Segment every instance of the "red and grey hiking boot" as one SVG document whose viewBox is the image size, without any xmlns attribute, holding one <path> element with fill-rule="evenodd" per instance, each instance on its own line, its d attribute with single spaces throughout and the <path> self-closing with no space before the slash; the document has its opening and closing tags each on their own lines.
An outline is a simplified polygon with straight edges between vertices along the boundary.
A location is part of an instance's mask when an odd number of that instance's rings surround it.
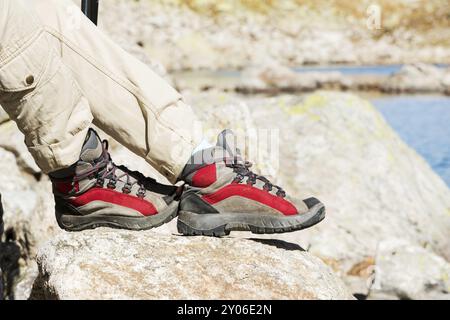
<svg viewBox="0 0 450 320">
<path fill-rule="evenodd" d="M 177 214 L 179 202 L 177 200 L 179 193 L 177 187 L 158 184 L 154 179 L 148 178 L 137 172 L 131 171 L 123 166 L 116 166 L 111 160 L 108 150 L 108 144 L 106 140 L 102 142 L 95 131 L 91 129 L 89 132 L 81 152 L 79 161 L 73 167 L 49 174 L 53 184 L 53 190 L 55 197 L 56 218 L 60 227 L 69 231 L 78 231 L 100 227 L 109 227 L 136 230 L 144 230 L 159 226 L 173 219 Z"/>
<path fill-rule="evenodd" d="M 325 206 L 315 198 L 310 198 L 300 201 L 288 197 L 283 189 L 271 183 L 267 178 L 257 175 L 250 170 L 251 164 L 242 160 L 238 149 L 233 147 L 234 136 L 231 131 L 224 131 L 219 136 L 217 146 L 194 154 L 191 160 L 184 170 L 182 177 L 188 185 L 181 199 L 178 220 L 178 231 L 185 235 L 197 235 L 220 236 L 228 235 L 232 231 L 249 231 L 260 234 L 265 233 L 281 233 L 299 230 L 313 226 L 323 220 L 325 216 Z"/>
</svg>

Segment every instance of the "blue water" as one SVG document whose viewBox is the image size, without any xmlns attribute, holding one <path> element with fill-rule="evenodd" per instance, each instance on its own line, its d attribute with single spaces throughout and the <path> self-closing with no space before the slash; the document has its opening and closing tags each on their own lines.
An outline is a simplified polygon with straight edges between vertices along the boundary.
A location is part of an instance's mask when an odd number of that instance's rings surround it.
<svg viewBox="0 0 450 320">
<path fill-rule="evenodd" d="M 373 104 L 378 108 L 388 122 L 397 132 L 403 140 L 425 158 L 431 166 L 443 179 L 450 187 L 450 97 L 443 96 L 397 95 L 372 99 Z M 313 71 L 320 72 L 338 71 L 345 75 L 370 74 L 387 76 L 399 71 L 404 66 L 398 63 L 397 65 L 373 66 L 318 66 L 293 68 L 297 72 L 309 72 Z M 448 65 L 442 64 L 436 64 L 437 67 L 442 68 L 448 67 Z"/>
<path fill-rule="evenodd" d="M 416 150 L 446 182 L 450 187 L 450 97 L 441 96 L 401 95 L 387 96 L 372 99 L 373 104 L 378 108 L 388 122 L 406 143 Z M 387 76 L 399 71 L 404 65 L 398 64 L 397 65 L 373 66 L 319 66 L 303 67 L 293 68 L 297 72 L 309 72 L 313 71 L 320 72 L 338 71 L 345 75 L 355 75 L 362 74 L 383 75 Z M 440 68 L 445 68 L 449 66 L 445 64 L 435 64 Z"/>
<path fill-rule="evenodd" d="M 450 97 L 440 96 L 388 96 L 371 100 L 383 115 L 389 124 L 395 129 L 402 139 L 426 159 L 431 166 L 443 179 L 450 187 Z"/>
<path fill-rule="evenodd" d="M 367 74 L 380 75 L 390 75 L 399 71 L 404 66 L 400 64 L 395 64 L 393 65 L 387 65 L 381 66 L 377 65 L 371 66 L 372 65 L 354 66 L 305 66 L 293 68 L 294 71 L 299 72 L 329 72 L 336 71 L 340 72 L 345 75 Z M 444 68 L 449 66 L 445 64 L 435 64 L 436 67 Z"/>
</svg>

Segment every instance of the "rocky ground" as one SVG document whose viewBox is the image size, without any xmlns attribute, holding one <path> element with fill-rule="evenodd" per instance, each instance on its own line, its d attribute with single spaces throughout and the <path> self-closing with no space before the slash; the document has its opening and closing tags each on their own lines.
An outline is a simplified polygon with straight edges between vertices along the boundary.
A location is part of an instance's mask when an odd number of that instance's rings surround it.
<svg viewBox="0 0 450 320">
<path fill-rule="evenodd" d="M 170 235 L 163 235 L 152 232 L 130 232 L 104 229 L 76 234 L 65 234 L 53 240 L 42 248 L 38 259 L 39 267 L 39 277 L 35 283 L 31 298 L 62 299 L 231 299 L 239 300 L 246 299 L 351 299 L 352 297 L 345 285 L 321 260 L 305 252 L 298 246 L 293 246 L 281 241 L 269 241 L 209 238 L 200 237 L 192 238 Z"/>
<path fill-rule="evenodd" d="M 4 198 L 7 231 L 1 249 L 6 293 L 11 298 L 29 298 L 34 283 L 33 297 L 62 298 L 86 298 L 107 297 L 150 298 L 181 297 L 190 293 L 199 298 L 215 297 L 232 298 L 253 296 L 258 287 L 258 297 L 315 298 L 347 298 L 340 277 L 351 293 L 361 298 L 434 298 L 445 299 L 449 298 L 450 218 L 450 191 L 444 183 L 416 153 L 404 144 L 369 103 L 351 94 L 321 91 L 307 96 L 247 97 L 220 92 L 198 93 L 184 93 L 206 125 L 206 134 L 212 138 L 222 127 L 229 127 L 248 140 L 243 147 L 249 159 L 258 162 L 257 170 L 272 176 L 292 194 L 300 197 L 317 196 L 326 203 L 328 215 L 326 220 L 318 226 L 309 230 L 289 234 L 263 237 L 244 233 L 236 233 L 225 239 L 187 238 L 176 236 L 175 222 L 148 233 L 120 232 L 102 229 L 78 234 L 67 234 L 58 230 L 54 220 L 50 185 L 46 177 L 39 176 L 19 142 L 11 147 L 11 141 L 21 141 L 14 124 L 8 121 L 0 126 L 0 191 Z M 182 284 L 172 296 L 149 289 L 140 295 L 132 289 L 135 283 L 122 281 L 134 277 L 161 289 L 168 274 Z M 120 146 L 113 144 L 113 155 L 119 163 L 124 163 L 155 176 L 154 170 Z M 183 283 L 185 275 L 175 272 L 191 261 L 203 269 L 209 262 L 217 267 L 205 274 L 191 273 L 190 283 Z M 226 294 L 220 288 L 242 281 L 242 273 L 249 277 L 250 283 Z M 164 260 L 145 258 L 162 248 L 172 254 Z M 255 145 L 263 145 L 270 140 L 270 152 L 251 153 Z M 293 289 L 282 295 L 275 287 L 289 282 Z M 192 283 L 202 283 L 212 290 L 201 293 Z M 221 250 L 234 258 L 225 263 L 220 257 Z M 323 280 L 315 289 L 310 286 L 316 276 Z M 98 272 L 105 264 L 110 264 L 111 272 Z M 225 281 L 217 285 L 217 275 Z M 198 259 L 197 250 L 202 253 L 202 259 Z M 284 273 L 283 277 L 268 271 Z M 305 268 L 290 268 L 304 264 Z"/>
</svg>

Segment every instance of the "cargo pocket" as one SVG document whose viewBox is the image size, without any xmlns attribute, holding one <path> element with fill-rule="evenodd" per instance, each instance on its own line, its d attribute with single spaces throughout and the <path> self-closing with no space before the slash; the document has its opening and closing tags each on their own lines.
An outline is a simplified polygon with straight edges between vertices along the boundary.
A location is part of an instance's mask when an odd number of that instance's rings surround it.
<svg viewBox="0 0 450 320">
<path fill-rule="evenodd" d="M 43 31 L 39 31 L 31 37 L 11 56 L 0 62 L 0 103 L 10 117 L 18 123 L 19 128 L 23 131 L 27 126 L 26 122 L 20 120 L 26 120 L 25 114 L 29 109 L 26 103 L 28 96 L 32 95 L 38 86 L 43 80 L 45 72 L 49 65 L 50 61 L 50 52 L 48 42 Z"/>
<path fill-rule="evenodd" d="M 42 77 L 50 59 L 50 52 L 48 47 L 48 43 L 43 32 L 39 31 L 21 46 L 23 47 L 17 51 L 11 56 L 0 62 L 0 102 L 4 105 L 10 105 L 19 100 L 26 94 L 36 88 Z"/>
<path fill-rule="evenodd" d="M 84 97 L 70 70 L 64 65 L 54 49 L 50 45 L 45 32 L 41 32 L 22 47 L 15 56 L 4 62 L 0 62 L 0 103 L 11 118 L 17 123 L 18 127 L 24 134 L 27 147 L 42 170 L 47 173 L 72 164 L 77 160 L 88 128 L 92 121 L 92 116 L 88 102 Z"/>
</svg>

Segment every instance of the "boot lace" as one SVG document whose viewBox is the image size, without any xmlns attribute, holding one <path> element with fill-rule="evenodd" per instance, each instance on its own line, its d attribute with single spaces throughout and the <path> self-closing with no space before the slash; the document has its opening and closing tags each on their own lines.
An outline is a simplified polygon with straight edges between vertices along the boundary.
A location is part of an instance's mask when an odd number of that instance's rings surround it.
<svg viewBox="0 0 450 320">
<path fill-rule="evenodd" d="M 136 196 L 143 199 L 146 196 L 147 190 L 151 188 L 151 184 L 157 184 L 156 180 L 145 176 L 137 171 L 131 171 L 126 167 L 121 165 L 121 166 L 116 165 L 112 160 L 108 151 L 109 145 L 107 139 L 102 142 L 103 146 L 103 154 L 99 159 L 95 161 L 92 169 L 85 173 L 75 178 L 77 180 L 81 180 L 87 177 L 91 179 L 97 178 L 96 186 L 101 188 L 105 187 L 105 181 L 108 181 L 106 185 L 107 189 L 116 189 L 118 181 L 125 182 L 122 191 L 125 194 L 130 194 L 135 185 L 139 186 Z"/>
<path fill-rule="evenodd" d="M 254 173 L 250 169 L 253 165 L 251 162 L 242 160 L 239 152 L 232 160 L 226 159 L 225 162 L 226 166 L 233 169 L 236 174 L 234 181 L 236 183 L 242 183 L 245 178 L 247 178 L 246 183 L 251 186 L 255 185 L 258 179 L 264 183 L 263 189 L 268 192 L 271 192 L 274 188 L 277 189 L 276 195 L 279 197 L 284 198 L 286 197 L 286 192 L 279 186 L 272 184 L 270 180 L 263 176 Z"/>
</svg>

